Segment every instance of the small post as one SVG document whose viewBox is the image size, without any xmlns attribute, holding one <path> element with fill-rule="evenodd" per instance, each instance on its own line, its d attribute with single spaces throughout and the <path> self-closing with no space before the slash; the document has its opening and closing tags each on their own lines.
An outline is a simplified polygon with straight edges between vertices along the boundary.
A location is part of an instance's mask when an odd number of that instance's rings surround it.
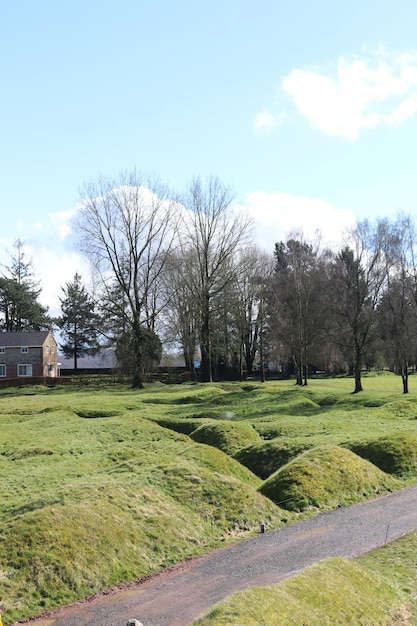
<svg viewBox="0 0 417 626">
<path fill-rule="evenodd" d="M 266 526 L 264 522 L 261 522 L 260 526 L 260 530 L 261 534 L 264 534 L 266 531 Z"/>
</svg>

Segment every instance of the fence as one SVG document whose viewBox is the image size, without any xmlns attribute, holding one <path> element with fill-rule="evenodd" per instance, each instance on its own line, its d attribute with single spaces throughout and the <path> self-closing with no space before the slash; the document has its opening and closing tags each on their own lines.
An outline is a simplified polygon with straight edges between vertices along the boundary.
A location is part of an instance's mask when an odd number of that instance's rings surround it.
<svg viewBox="0 0 417 626">
<path fill-rule="evenodd" d="M 81 385 L 114 384 L 129 383 L 129 379 L 118 375 L 105 375 L 86 375 L 58 377 L 25 377 L 1 380 L 0 381 L 0 389 L 14 387 L 20 387 L 38 385 L 44 385 L 50 387 L 66 385 Z"/>
</svg>

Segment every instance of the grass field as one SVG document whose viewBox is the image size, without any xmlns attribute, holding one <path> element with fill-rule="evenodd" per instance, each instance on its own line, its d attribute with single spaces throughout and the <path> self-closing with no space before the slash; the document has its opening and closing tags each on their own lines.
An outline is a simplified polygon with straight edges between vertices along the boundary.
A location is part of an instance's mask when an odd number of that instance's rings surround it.
<svg viewBox="0 0 417 626">
<path fill-rule="evenodd" d="M 402 396 L 400 378 L 387 373 L 364 376 L 364 393 L 352 395 L 352 378 L 310 380 L 310 386 L 301 389 L 289 381 L 168 385 L 156 383 L 138 391 L 122 387 L 45 388 L 37 387 L 0 390 L 0 611 L 4 625 L 91 594 L 101 589 L 149 574 L 180 560 L 257 531 L 261 519 L 270 529 L 322 510 L 347 504 L 417 482 L 417 376 L 410 377 L 410 394 Z M 414 610 L 414 590 L 417 580 L 413 557 L 417 538 L 409 536 L 398 551 L 385 549 L 383 558 L 373 555 L 354 564 L 327 562 L 321 576 L 345 581 L 350 594 L 370 576 L 377 577 L 382 618 Z M 327 605 L 322 593 L 307 600 L 293 600 L 321 620 Z M 302 588 L 316 577 L 307 570 L 303 579 L 283 591 L 296 597 L 295 586 Z M 394 621 L 346 621 L 342 623 L 386 624 Z M 216 624 L 241 622 L 220 621 L 218 609 Z M 395 562 L 397 551 L 402 553 L 401 561 Z M 348 475 L 356 479 L 340 480 Z"/>
</svg>

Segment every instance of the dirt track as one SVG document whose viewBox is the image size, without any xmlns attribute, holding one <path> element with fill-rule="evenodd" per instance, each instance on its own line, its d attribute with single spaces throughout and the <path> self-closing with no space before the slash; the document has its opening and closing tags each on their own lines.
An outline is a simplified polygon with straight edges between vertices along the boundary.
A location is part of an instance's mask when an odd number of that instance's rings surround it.
<svg viewBox="0 0 417 626">
<path fill-rule="evenodd" d="M 145 580 L 134 583 L 86 601 L 65 607 L 39 619 L 25 622 L 34 626 L 125 626 L 129 618 L 137 618 L 145 626 L 187 626 L 197 617 L 225 597 L 248 586 L 272 584 L 319 560 L 332 556 L 338 556 L 350 559 L 417 529 L 417 487 L 412 487 L 377 499 L 323 514 L 274 531 L 269 532 L 186 562 Z"/>
</svg>

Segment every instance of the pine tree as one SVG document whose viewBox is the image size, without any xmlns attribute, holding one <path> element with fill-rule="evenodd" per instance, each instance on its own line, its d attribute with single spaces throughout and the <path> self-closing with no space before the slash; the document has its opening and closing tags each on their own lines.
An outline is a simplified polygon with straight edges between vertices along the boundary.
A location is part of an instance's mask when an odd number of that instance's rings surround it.
<svg viewBox="0 0 417 626">
<path fill-rule="evenodd" d="M 41 290 L 39 284 L 34 278 L 32 261 L 26 262 L 22 241 L 18 239 L 14 243 L 15 253 L 11 258 L 11 266 L 5 268 L 7 272 L 0 277 L 0 330 L 12 332 L 44 330 L 51 327 L 52 322 L 47 313 L 48 309 L 40 304 L 38 300 Z"/>
<path fill-rule="evenodd" d="M 58 320 L 58 325 L 61 329 L 62 337 L 64 341 L 60 346 L 66 358 L 74 358 L 74 370 L 77 371 L 78 367 L 78 358 L 87 355 L 93 355 L 99 350 L 97 325 L 98 317 L 95 312 L 95 303 L 86 290 L 82 282 L 80 275 L 76 272 L 74 276 L 73 282 L 66 284 L 66 288 L 62 287 L 64 297 L 60 299 L 62 315 Z"/>
</svg>

